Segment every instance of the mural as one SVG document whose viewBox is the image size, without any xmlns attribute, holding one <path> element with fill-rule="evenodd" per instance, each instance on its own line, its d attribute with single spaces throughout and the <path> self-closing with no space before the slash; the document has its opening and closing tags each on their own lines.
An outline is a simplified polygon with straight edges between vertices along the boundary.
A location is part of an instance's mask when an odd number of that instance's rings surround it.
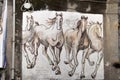
<svg viewBox="0 0 120 80">
<path fill-rule="evenodd" d="M 97 14 L 86 14 L 75 12 L 52 11 L 43 10 L 44 11 L 24 12 L 23 15 L 22 36 L 22 80 L 49 80 L 53 79 L 66 80 L 80 79 L 81 78 L 90 79 L 94 78 L 99 79 L 104 79 L 104 74 L 103 47 L 103 15 Z"/>
</svg>

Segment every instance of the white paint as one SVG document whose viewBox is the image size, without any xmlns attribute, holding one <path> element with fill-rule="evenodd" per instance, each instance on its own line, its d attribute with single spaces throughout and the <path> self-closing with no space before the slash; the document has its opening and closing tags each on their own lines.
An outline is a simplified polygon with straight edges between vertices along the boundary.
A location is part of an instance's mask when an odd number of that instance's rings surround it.
<svg viewBox="0 0 120 80">
<path fill-rule="evenodd" d="M 69 66 L 64 64 L 65 57 L 66 53 L 64 47 L 63 48 L 61 55 L 61 60 L 59 65 L 61 69 L 61 75 L 55 75 L 54 71 L 51 70 L 51 66 L 49 65 L 48 61 L 44 55 L 42 54 L 42 50 L 40 45 L 39 49 L 39 53 L 38 55 L 36 64 L 34 68 L 32 69 L 27 69 L 27 67 L 25 66 L 27 66 L 24 54 L 23 52 L 22 59 L 22 77 L 23 79 L 21 80 L 50 80 L 50 78 L 54 79 L 67 80 L 72 80 L 79 79 L 80 77 L 81 67 L 82 51 L 79 51 L 78 57 L 79 65 L 76 70 L 75 74 L 71 77 L 68 76 L 68 71 L 70 71 L 71 70 Z M 79 21 L 82 15 L 87 16 L 88 16 L 88 22 L 92 22 L 90 21 L 96 22 L 98 21 L 103 23 L 103 15 L 97 14 L 86 14 L 75 12 L 66 12 L 60 11 L 57 13 L 63 13 L 63 28 L 64 32 L 68 29 L 76 27 L 78 19 Z M 39 22 L 39 24 L 43 24 L 47 26 L 49 25 L 46 22 L 47 19 L 48 21 L 48 18 L 52 18 L 56 16 L 55 15 L 56 11 L 47 11 L 43 10 L 45 11 L 35 11 L 31 13 L 29 12 L 24 12 L 23 15 L 23 23 L 22 27 L 24 31 L 25 30 L 26 22 L 26 15 L 33 15 L 34 19 L 34 20 Z M 86 62 L 86 66 L 85 71 L 86 79 L 91 79 L 91 76 L 90 76 L 93 71 L 95 67 L 95 66 L 90 67 L 87 61 Z M 96 79 L 104 79 L 104 63 L 102 59 L 102 62 L 98 71 Z M 91 60 L 92 60 L 96 61 L 97 59 L 97 53 L 90 55 Z M 48 53 L 52 60 L 52 54 L 51 56 L 50 52 L 48 48 Z M 29 54 L 30 58 L 31 58 L 34 56 L 31 54 Z M 102 27 L 103 29 L 103 25 L 102 23 Z M 45 32 L 48 33 L 50 32 Z"/>
</svg>

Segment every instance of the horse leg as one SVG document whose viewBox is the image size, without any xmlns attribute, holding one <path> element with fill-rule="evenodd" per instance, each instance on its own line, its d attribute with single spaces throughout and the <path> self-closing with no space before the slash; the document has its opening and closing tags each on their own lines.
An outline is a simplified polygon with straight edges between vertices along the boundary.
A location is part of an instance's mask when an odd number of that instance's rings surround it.
<svg viewBox="0 0 120 80">
<path fill-rule="evenodd" d="M 0 34 L 2 34 L 3 30 L 2 26 L 0 26 Z"/>
<path fill-rule="evenodd" d="M 62 49 L 62 47 L 58 48 L 54 48 L 56 49 L 56 57 L 58 62 L 56 63 L 59 64 L 60 60 L 60 56 Z"/>
<path fill-rule="evenodd" d="M 89 63 L 89 65 L 93 66 L 94 65 L 94 61 L 91 61 L 89 56 L 94 52 L 93 49 L 88 48 L 84 50 L 82 56 L 82 63 L 81 61 L 82 65 L 82 68 L 80 78 L 85 78 L 84 67 L 85 69 L 85 59 L 87 59 Z"/>
<path fill-rule="evenodd" d="M 33 47 L 33 45 L 29 44 L 28 43 L 28 47 L 27 47 L 31 54 L 34 54 L 35 50 Z"/>
<path fill-rule="evenodd" d="M 54 65 L 51 59 L 47 53 L 47 47 L 43 46 L 42 48 L 42 52 L 46 57 L 47 58 L 50 65 Z"/>
<path fill-rule="evenodd" d="M 88 48 L 88 50 L 85 56 L 85 57 L 88 61 L 90 66 L 93 66 L 94 65 L 94 61 L 91 61 L 90 59 L 90 55 L 95 52 L 93 51 L 95 50 Z"/>
<path fill-rule="evenodd" d="M 31 68 L 31 62 L 29 58 L 28 53 L 26 49 L 26 44 L 24 44 L 22 48 L 24 49 L 22 49 L 25 55 L 26 60 L 27 64 L 27 67 L 28 69 Z"/>
<path fill-rule="evenodd" d="M 82 62 L 81 60 L 82 65 L 81 68 L 82 66 L 80 78 L 85 78 L 84 70 L 85 68 L 85 59 L 87 58 L 85 58 L 88 51 L 88 48 L 84 50 L 82 56 Z"/>
<path fill-rule="evenodd" d="M 77 58 L 78 52 L 78 48 L 76 47 L 73 48 L 74 54 L 73 58 L 74 60 L 74 65 L 71 71 L 68 72 L 68 75 L 71 76 L 73 75 L 75 71 L 77 66 L 78 66 L 78 62 Z"/>
<path fill-rule="evenodd" d="M 72 63 L 72 62 L 74 58 L 74 51 L 70 49 L 70 51 L 71 57 L 69 54 L 69 65 L 72 69 L 74 67 Z"/>
<path fill-rule="evenodd" d="M 99 67 L 103 57 L 103 52 L 101 50 L 98 54 L 98 58 L 94 72 L 91 74 L 91 77 L 94 79 L 95 78 Z"/>
<path fill-rule="evenodd" d="M 55 48 L 51 46 L 49 46 L 49 48 L 51 52 L 53 57 L 54 65 L 52 66 L 52 70 L 55 71 L 57 67 L 57 61 L 58 63 L 57 58 L 55 54 Z"/>
<path fill-rule="evenodd" d="M 68 63 L 71 68 L 73 68 L 74 67 L 72 63 L 72 62 L 74 58 L 74 54 L 73 50 L 69 50 L 72 52 L 70 52 L 71 54 L 71 58 L 69 54 L 69 62 Z"/>
<path fill-rule="evenodd" d="M 36 39 L 32 42 L 34 43 L 30 46 L 33 47 L 34 47 L 34 56 L 32 60 L 32 68 L 36 65 L 36 61 L 38 54 L 38 49 L 40 45 L 40 44 Z"/>
<path fill-rule="evenodd" d="M 61 74 L 60 67 L 58 65 L 60 62 L 60 56 L 62 49 L 62 47 L 58 48 L 54 48 L 56 49 L 56 53 L 57 63 L 57 67 L 55 73 L 56 75 Z"/>
<path fill-rule="evenodd" d="M 66 60 L 64 62 L 65 64 L 69 64 L 70 62 L 70 53 L 71 49 L 67 46 L 65 45 L 66 56 Z"/>
</svg>

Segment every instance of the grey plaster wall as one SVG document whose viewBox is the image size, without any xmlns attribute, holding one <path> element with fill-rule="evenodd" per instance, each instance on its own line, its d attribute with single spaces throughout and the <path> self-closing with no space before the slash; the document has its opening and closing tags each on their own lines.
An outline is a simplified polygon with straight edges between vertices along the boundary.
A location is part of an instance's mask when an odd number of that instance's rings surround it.
<svg viewBox="0 0 120 80">
<path fill-rule="evenodd" d="M 118 13 L 118 4 L 117 6 L 118 1 L 116 0 L 108 0 L 107 2 L 104 0 L 89 0 L 92 1 L 104 1 L 104 3 L 93 3 L 95 4 L 88 2 L 86 4 L 90 4 L 93 8 L 87 13 L 103 13 L 104 17 L 104 37 L 105 35 L 104 42 L 104 50 L 105 68 L 105 80 L 119 80 L 120 78 L 120 69 L 113 67 L 113 64 L 117 62 L 119 63 L 119 59 L 118 54 L 119 56 L 118 47 Z M 22 25 L 21 27 L 22 19 L 22 12 L 20 11 L 20 7 L 23 2 L 23 0 L 16 0 L 16 40 L 15 59 L 15 80 L 21 80 L 21 47 L 21 31 Z M 7 35 L 7 49 L 6 51 L 7 61 L 6 78 L 5 80 L 10 80 L 11 78 L 11 73 L 12 49 L 12 41 L 11 43 L 12 37 L 12 0 L 8 0 L 8 18 Z M 70 6 L 69 7 L 70 11 L 79 11 L 86 12 L 86 7 L 85 2 L 82 2 L 81 6 L 79 1 L 79 6 L 78 4 L 77 0 L 71 0 L 68 2 L 72 2 L 70 3 L 74 4 Z M 54 7 L 55 6 L 59 8 L 59 10 L 62 10 L 64 8 L 65 10 L 68 9 L 68 5 L 67 7 L 65 3 L 64 2 L 64 6 L 65 7 L 61 8 L 63 6 L 57 6 L 53 4 L 57 4 L 61 3 L 62 5 L 62 0 L 56 0 L 56 2 L 54 1 L 52 1 L 56 3 L 49 2 L 49 3 L 52 3 L 47 5 L 51 5 L 50 7 L 50 9 L 53 9 Z M 36 11 L 39 8 L 45 8 L 45 5 L 42 5 L 41 6 L 37 4 L 37 1 L 41 4 L 40 1 L 44 1 L 45 0 L 32 0 L 34 6 Z M 80 10 L 80 5 L 82 8 L 84 9 Z M 78 5 L 78 7 L 74 6 L 73 5 L 77 5 Z M 65 0 L 67 4 L 67 2 L 69 0 Z M 47 0 L 50 1 L 52 0 Z"/>
</svg>

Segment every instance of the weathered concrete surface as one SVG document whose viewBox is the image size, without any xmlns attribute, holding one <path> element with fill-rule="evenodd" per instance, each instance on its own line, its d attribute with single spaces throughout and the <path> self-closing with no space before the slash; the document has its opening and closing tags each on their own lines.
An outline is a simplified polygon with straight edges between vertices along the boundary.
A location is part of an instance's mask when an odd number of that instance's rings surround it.
<svg viewBox="0 0 120 80">
<path fill-rule="evenodd" d="M 104 14 L 104 22 L 105 20 L 104 24 L 105 24 L 104 29 L 104 33 L 105 39 L 104 44 L 105 48 L 104 46 L 104 52 L 105 56 L 104 54 L 105 64 L 105 80 L 119 80 L 120 78 L 120 71 L 112 66 L 113 63 L 114 65 L 114 63 L 119 61 L 118 54 L 119 53 L 118 50 L 118 13 L 117 15 L 118 11 L 118 5 L 115 3 L 111 4 L 107 4 L 106 14 Z M 115 1 L 116 3 L 116 0 L 109 0 L 108 3 L 111 3 Z"/>
<path fill-rule="evenodd" d="M 118 15 L 116 14 L 118 11 L 117 0 L 109 0 L 107 6 L 106 10 L 105 12 L 103 8 L 101 8 L 101 5 L 100 7 L 101 9 L 98 10 L 102 10 L 95 13 L 102 13 L 104 12 L 104 35 L 105 39 L 104 44 L 104 52 L 105 56 L 104 54 L 105 64 L 105 80 L 119 80 L 120 78 L 120 70 L 113 67 L 112 64 L 116 62 L 118 62 L 119 58 L 118 57 Z M 21 34 L 21 28 L 22 16 L 22 12 L 20 11 L 20 7 L 23 2 L 23 0 L 16 0 L 16 44 L 15 61 L 15 80 L 19 80 L 21 76 L 21 51 L 20 47 L 22 46 L 20 46 L 21 38 L 20 40 Z M 7 49 L 6 53 L 7 59 L 7 67 L 6 76 L 6 80 L 10 80 L 11 74 L 12 52 L 12 42 L 11 44 L 12 36 L 12 4 L 11 0 L 8 0 L 8 18 L 7 35 Z M 38 8 L 34 8 L 37 10 L 39 7 L 40 5 L 34 2 L 35 7 L 37 7 L 38 6 Z M 41 8 L 43 6 L 44 9 L 45 6 L 41 4 Z M 72 1 L 73 4 L 74 2 L 74 0 L 70 0 Z M 97 5 L 92 6 L 94 7 Z M 58 0 L 59 3 L 60 0 Z M 61 11 L 60 7 L 59 8 Z M 32 0 L 34 1 L 36 0 Z M 51 8 L 53 8 L 52 6 Z M 83 6 L 84 8 L 84 5 Z M 93 10 L 94 12 L 94 9 Z"/>
<path fill-rule="evenodd" d="M 7 29 L 7 41 L 6 50 L 7 64 L 6 75 L 6 79 L 4 80 L 10 80 L 11 73 L 12 59 L 12 42 L 11 44 L 12 36 L 12 4 L 11 0 L 8 0 L 8 16 Z"/>
</svg>

